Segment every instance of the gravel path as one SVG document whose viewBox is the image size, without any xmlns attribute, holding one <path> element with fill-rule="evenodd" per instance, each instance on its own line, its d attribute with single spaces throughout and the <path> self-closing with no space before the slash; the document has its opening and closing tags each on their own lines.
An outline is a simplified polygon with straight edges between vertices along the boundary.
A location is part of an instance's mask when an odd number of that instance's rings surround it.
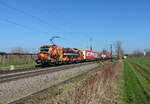
<svg viewBox="0 0 150 104">
<path fill-rule="evenodd" d="M 74 67 L 76 68 L 71 68 L 68 70 L 64 70 L 52 73 L 49 73 L 36 76 L 20 79 L 8 82 L 2 83 L 0 85 L 0 104 L 6 104 L 12 102 L 21 98 L 29 95 L 38 91 L 42 90 L 51 86 L 53 82 L 63 77 L 74 74 L 78 73 L 85 72 L 98 66 L 100 64 L 96 63 L 91 64 L 82 66 Z"/>
</svg>

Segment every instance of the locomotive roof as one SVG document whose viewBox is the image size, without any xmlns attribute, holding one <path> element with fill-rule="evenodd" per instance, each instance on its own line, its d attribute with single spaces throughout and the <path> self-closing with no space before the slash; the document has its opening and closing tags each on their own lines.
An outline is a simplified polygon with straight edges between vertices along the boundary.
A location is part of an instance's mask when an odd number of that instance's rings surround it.
<svg viewBox="0 0 150 104">
<path fill-rule="evenodd" d="M 45 48 L 56 47 L 54 46 L 58 47 L 59 46 L 53 45 L 44 45 L 39 48 Z M 62 48 L 65 49 L 70 49 L 79 50 L 77 48 Z M 60 48 L 61 48 L 61 47 L 60 46 Z"/>
<path fill-rule="evenodd" d="M 57 45 L 44 45 L 39 48 L 49 48 Z"/>
</svg>

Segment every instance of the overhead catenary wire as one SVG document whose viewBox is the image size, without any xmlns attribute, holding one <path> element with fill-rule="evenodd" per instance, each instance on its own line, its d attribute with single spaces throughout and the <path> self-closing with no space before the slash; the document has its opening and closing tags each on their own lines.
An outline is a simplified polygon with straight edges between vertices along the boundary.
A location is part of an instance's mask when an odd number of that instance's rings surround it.
<svg viewBox="0 0 150 104">
<path fill-rule="evenodd" d="M 2 6 L 7 8 L 11 10 L 17 11 L 18 13 L 23 14 L 32 18 L 40 23 L 44 24 L 52 28 L 53 28 L 50 23 L 47 22 L 39 17 L 32 14 L 28 12 L 17 8 L 11 5 L 10 5 L 3 0 L 0 0 L 0 5 L 2 5 Z M 39 30 L 34 28 L 34 29 L 31 27 L 20 24 L 10 20 L 11 19 L 7 20 L 9 19 L 0 19 L 0 21 L 4 21 L 18 26 L 29 30 L 39 31 Z M 58 29 L 62 29 L 60 30 L 67 31 L 68 33 L 68 29 L 70 33 L 70 29 L 63 28 L 65 27 L 63 26 L 64 27 L 60 26 L 62 27 L 54 26 Z M 50 34 L 50 33 L 44 32 L 44 35 L 46 33 L 46 34 Z M 43 33 L 43 32 L 40 31 L 40 33 Z"/>
<path fill-rule="evenodd" d="M 32 18 L 40 23 L 44 24 L 52 28 L 51 24 L 47 22 L 39 17 L 32 14 L 23 10 L 19 9 L 8 4 L 1 0 L 0 1 L 0 5 L 1 5 L 10 9 L 16 11 L 20 13 L 28 16 Z M 55 27 L 59 29 L 63 29 L 61 26 L 61 28 L 56 26 Z"/>
<path fill-rule="evenodd" d="M 36 29 L 35 28 L 24 25 L 18 23 L 8 19 L 2 18 L 0 18 L 0 21 L 7 22 L 7 23 L 15 25 L 23 28 L 29 30 L 39 32 L 43 34 L 50 34 L 48 32 L 44 32 Z"/>
<path fill-rule="evenodd" d="M 9 5 L 3 1 L 0 0 L 0 5 L 2 5 L 8 8 L 16 11 L 23 14 L 30 16 L 30 17 L 35 19 L 42 23 L 47 24 L 45 25 L 49 25 L 50 24 L 46 22 L 40 18 L 29 13 L 22 10 L 21 10 Z"/>
<path fill-rule="evenodd" d="M 44 32 L 39 30 L 40 29 L 36 29 L 32 27 L 21 24 L 18 23 L 9 19 L 5 18 L 0 18 L 0 21 L 7 22 L 7 23 L 15 25 L 21 27 L 25 29 L 34 31 L 39 32 L 43 34 L 43 33 L 46 34 L 50 34 L 48 32 Z M 8 8 L 19 12 L 20 13 L 27 15 L 39 21 L 40 22 L 44 23 L 48 25 L 49 24 L 45 22 L 41 19 L 37 17 L 22 10 L 21 10 L 9 5 L 3 1 L 0 0 L 0 5 L 4 6 Z"/>
</svg>

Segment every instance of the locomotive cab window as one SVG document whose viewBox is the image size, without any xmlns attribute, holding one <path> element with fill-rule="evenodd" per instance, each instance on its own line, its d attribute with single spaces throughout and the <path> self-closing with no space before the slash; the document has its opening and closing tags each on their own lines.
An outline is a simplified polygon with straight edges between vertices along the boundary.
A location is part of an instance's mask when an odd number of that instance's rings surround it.
<svg viewBox="0 0 150 104">
<path fill-rule="evenodd" d="M 40 48 L 40 52 L 47 53 L 49 52 L 49 48 Z"/>
</svg>

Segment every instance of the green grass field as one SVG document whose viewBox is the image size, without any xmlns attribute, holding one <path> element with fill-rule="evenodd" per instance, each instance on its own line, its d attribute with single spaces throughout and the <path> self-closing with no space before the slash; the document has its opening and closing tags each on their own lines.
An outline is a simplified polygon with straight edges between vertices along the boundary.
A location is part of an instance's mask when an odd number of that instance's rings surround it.
<svg viewBox="0 0 150 104">
<path fill-rule="evenodd" d="M 35 62 L 30 62 L 32 63 L 10 63 L 4 64 L 0 64 L 0 70 L 9 70 L 11 65 L 15 66 L 14 67 L 14 70 L 28 68 L 34 68 L 36 64 Z"/>
<path fill-rule="evenodd" d="M 128 59 L 124 60 L 124 84 L 123 91 L 124 89 L 123 97 L 123 101 L 127 104 L 150 104 L 150 59 L 144 58 L 140 58 L 138 59 L 134 58 L 132 59 Z"/>
<path fill-rule="evenodd" d="M 150 58 L 129 58 L 131 59 L 126 59 L 130 62 L 139 63 L 139 64 L 147 67 L 150 68 Z"/>
</svg>

